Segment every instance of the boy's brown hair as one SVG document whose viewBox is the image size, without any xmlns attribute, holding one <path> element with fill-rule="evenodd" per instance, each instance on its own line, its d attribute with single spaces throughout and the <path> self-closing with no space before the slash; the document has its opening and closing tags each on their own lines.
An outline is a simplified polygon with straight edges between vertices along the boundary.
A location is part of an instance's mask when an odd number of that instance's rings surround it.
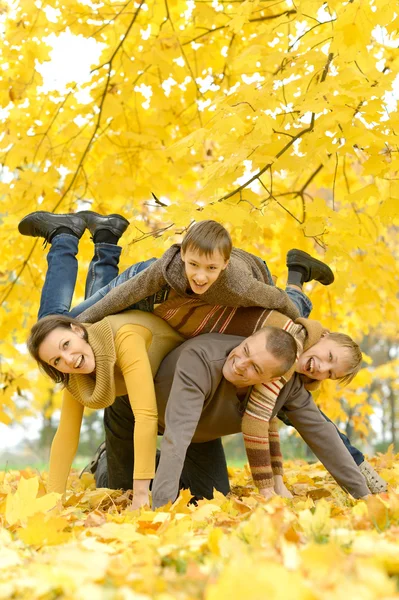
<svg viewBox="0 0 399 600">
<path fill-rule="evenodd" d="M 229 260 L 232 249 L 232 242 L 229 232 L 219 223 L 212 220 L 206 220 L 195 223 L 191 226 L 183 239 L 181 246 L 183 254 L 189 249 L 197 251 L 201 254 L 205 254 L 206 257 L 210 257 L 214 251 L 219 251 L 226 261 Z"/>
</svg>

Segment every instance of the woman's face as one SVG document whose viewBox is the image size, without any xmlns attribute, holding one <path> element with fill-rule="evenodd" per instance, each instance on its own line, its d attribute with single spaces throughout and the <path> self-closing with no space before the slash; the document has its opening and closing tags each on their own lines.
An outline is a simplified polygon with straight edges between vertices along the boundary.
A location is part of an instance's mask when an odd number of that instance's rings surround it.
<svg viewBox="0 0 399 600">
<path fill-rule="evenodd" d="M 89 343 L 84 340 L 84 331 L 78 326 L 71 324 L 71 328 L 67 329 L 60 327 L 53 330 L 44 340 L 39 348 L 39 356 L 42 361 L 52 366 L 62 373 L 67 374 L 79 373 L 82 374 L 89 374 L 95 371 L 95 359 L 93 351 Z"/>
</svg>

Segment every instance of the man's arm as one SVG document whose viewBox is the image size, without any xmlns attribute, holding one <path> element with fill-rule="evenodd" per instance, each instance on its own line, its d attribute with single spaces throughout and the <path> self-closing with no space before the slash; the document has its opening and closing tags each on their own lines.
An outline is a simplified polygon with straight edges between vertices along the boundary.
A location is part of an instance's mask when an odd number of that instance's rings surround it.
<svg viewBox="0 0 399 600">
<path fill-rule="evenodd" d="M 313 452 L 342 488 L 356 498 L 360 498 L 368 495 L 369 491 L 364 478 L 339 436 L 334 424 L 325 420 L 310 394 L 304 387 L 299 378 L 296 374 L 291 390 L 290 396 L 282 408 L 286 413 L 290 421 Z"/>
<path fill-rule="evenodd" d="M 188 446 L 191 442 L 203 409 L 204 402 L 209 395 L 212 385 L 211 375 L 209 365 L 202 350 L 191 347 L 181 353 L 176 365 L 173 381 L 167 404 L 165 415 L 165 429 L 162 440 L 160 461 L 153 484 L 152 493 L 153 508 L 157 508 L 176 499 L 179 491 L 179 482 Z"/>
<path fill-rule="evenodd" d="M 166 284 L 162 271 L 162 259 L 158 259 L 153 264 L 130 279 L 114 288 L 105 295 L 103 299 L 87 309 L 77 317 L 80 322 L 91 323 L 97 322 L 109 315 L 118 313 L 145 298 L 159 291 Z"/>
</svg>

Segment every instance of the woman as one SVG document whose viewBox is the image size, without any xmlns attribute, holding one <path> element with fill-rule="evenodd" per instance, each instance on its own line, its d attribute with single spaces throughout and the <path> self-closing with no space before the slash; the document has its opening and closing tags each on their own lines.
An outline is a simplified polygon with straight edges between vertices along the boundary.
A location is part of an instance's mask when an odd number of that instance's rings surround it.
<svg viewBox="0 0 399 600">
<path fill-rule="evenodd" d="M 181 342 L 182 338 L 161 319 L 146 312 L 133 310 L 106 318 L 96 324 L 85 326 L 67 314 L 76 282 L 78 243 L 86 228 L 90 230 L 95 246 L 94 256 L 89 268 L 86 289 L 87 296 L 94 293 L 116 275 L 121 248 L 116 245 L 128 225 L 127 220 L 118 215 L 103 216 L 92 212 L 84 212 L 68 215 L 55 215 L 37 212 L 35 216 L 36 222 L 35 234 L 44 237 L 51 245 L 48 257 L 48 269 L 42 293 L 38 322 L 32 329 L 27 348 L 44 372 L 56 382 L 62 382 L 65 387 L 60 423 L 52 444 L 48 486 L 50 491 L 64 492 L 71 464 L 77 449 L 80 429 L 84 408 L 100 409 L 111 405 L 118 395 L 128 394 L 135 420 L 134 445 L 141 448 L 135 455 L 133 480 L 133 509 L 148 503 L 149 484 L 155 473 L 155 461 L 157 430 L 157 410 L 153 378 L 163 357 Z M 19 227 L 20 233 L 32 235 L 32 218 L 29 220 L 29 234 L 26 229 L 26 221 L 22 220 Z"/>
</svg>

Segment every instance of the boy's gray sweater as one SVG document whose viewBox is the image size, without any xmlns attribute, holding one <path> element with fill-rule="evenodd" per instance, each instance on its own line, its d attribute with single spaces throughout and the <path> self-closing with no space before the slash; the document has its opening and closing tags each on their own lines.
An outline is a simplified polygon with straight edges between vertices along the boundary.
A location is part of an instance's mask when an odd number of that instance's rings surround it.
<svg viewBox="0 0 399 600">
<path fill-rule="evenodd" d="M 220 275 L 216 281 L 204 294 L 198 295 L 191 292 L 180 253 L 180 244 L 175 244 L 156 261 L 146 269 L 124 283 L 114 288 L 101 300 L 78 316 L 79 321 L 90 323 L 96 322 L 109 315 L 118 313 L 145 298 L 157 292 L 167 285 L 180 296 L 191 298 L 200 298 L 205 304 L 238 307 L 255 306 L 277 310 L 294 320 L 300 316 L 299 311 L 284 291 L 272 285 L 269 279 L 268 272 L 263 261 L 254 255 L 239 249 L 233 248 L 228 266 Z"/>
</svg>

